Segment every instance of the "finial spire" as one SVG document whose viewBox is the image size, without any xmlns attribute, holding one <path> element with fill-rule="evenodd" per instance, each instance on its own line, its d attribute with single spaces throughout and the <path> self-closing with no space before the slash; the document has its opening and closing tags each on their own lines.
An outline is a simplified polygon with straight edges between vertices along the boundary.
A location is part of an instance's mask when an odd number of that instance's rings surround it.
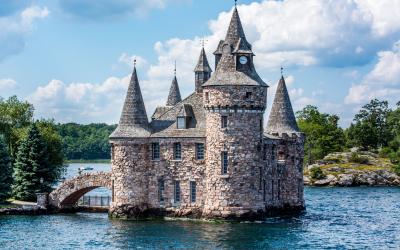
<svg viewBox="0 0 400 250">
<path fill-rule="evenodd" d="M 235 1 L 235 9 L 237 6 L 237 0 L 233 0 Z"/>
<path fill-rule="evenodd" d="M 281 75 L 283 78 L 283 67 L 281 66 L 280 70 L 281 68 Z"/>
<path fill-rule="evenodd" d="M 203 49 L 205 45 L 208 41 L 208 40 L 204 38 L 202 39 L 201 40 L 201 45 Z"/>
<path fill-rule="evenodd" d="M 137 60 L 135 56 L 134 59 L 134 67 L 136 67 Z"/>
<path fill-rule="evenodd" d="M 174 76 L 176 76 L 177 69 L 176 68 L 176 61 L 175 59 L 174 66 Z"/>
</svg>

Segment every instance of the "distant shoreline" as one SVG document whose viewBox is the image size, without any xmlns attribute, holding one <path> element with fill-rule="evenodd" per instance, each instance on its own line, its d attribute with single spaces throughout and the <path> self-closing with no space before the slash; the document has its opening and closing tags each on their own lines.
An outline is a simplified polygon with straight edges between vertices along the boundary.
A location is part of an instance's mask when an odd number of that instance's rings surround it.
<svg viewBox="0 0 400 250">
<path fill-rule="evenodd" d="M 65 163 L 69 164 L 73 163 L 90 164 L 88 163 L 93 164 L 107 164 L 111 163 L 111 160 L 109 159 L 100 159 L 90 160 L 77 159 L 73 160 L 66 160 Z"/>
</svg>

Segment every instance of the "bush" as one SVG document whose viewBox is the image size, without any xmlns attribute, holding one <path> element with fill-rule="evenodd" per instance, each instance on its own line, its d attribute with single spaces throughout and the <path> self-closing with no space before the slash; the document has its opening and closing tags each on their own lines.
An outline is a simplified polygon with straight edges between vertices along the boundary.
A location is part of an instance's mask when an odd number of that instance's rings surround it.
<svg viewBox="0 0 400 250">
<path fill-rule="evenodd" d="M 315 167 L 310 170 L 310 176 L 312 179 L 321 180 L 319 179 L 324 179 L 326 176 L 322 169 L 320 168 L 322 167 Z"/>
<path fill-rule="evenodd" d="M 400 175 L 400 164 L 398 165 L 393 166 L 393 170 L 399 177 Z"/>
<path fill-rule="evenodd" d="M 359 156 L 357 153 L 353 152 L 350 157 L 349 160 L 349 162 L 361 164 L 367 164 L 369 163 L 369 159 L 367 157 L 363 156 Z"/>
</svg>

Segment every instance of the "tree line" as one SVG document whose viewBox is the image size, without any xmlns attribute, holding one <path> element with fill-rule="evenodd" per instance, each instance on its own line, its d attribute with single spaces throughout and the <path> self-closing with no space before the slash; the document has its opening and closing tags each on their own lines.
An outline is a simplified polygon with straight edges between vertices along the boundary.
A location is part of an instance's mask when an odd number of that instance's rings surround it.
<svg viewBox="0 0 400 250">
<path fill-rule="evenodd" d="M 365 104 L 355 116 L 350 126 L 343 130 L 339 125 L 339 116 L 320 112 L 317 107 L 309 105 L 296 113 L 298 124 L 300 129 L 307 137 L 305 145 L 305 164 L 311 164 L 320 159 L 333 152 L 342 152 L 357 146 L 360 150 L 371 151 L 380 154 L 380 156 L 390 158 L 391 162 L 399 167 L 395 168 L 400 170 L 400 103 L 399 101 L 394 109 L 389 108 L 388 102 L 374 99 Z"/>
<path fill-rule="evenodd" d="M 110 159 L 110 146 L 107 138 L 116 127 L 116 125 L 99 124 L 81 125 L 73 123 L 65 124 L 57 124 L 52 120 L 34 120 L 34 109 L 33 105 L 25 101 L 19 100 L 15 95 L 5 100 L 0 98 L 0 202 L 11 197 L 23 200 L 35 200 L 35 193 L 42 192 L 49 192 L 62 176 L 66 169 L 65 160 L 83 160 L 106 159 Z"/>
</svg>

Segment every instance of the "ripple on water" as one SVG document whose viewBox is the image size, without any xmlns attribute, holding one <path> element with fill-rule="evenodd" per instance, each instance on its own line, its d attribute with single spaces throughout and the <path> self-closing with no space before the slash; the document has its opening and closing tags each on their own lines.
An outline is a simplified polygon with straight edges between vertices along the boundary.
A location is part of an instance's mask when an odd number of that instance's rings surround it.
<svg viewBox="0 0 400 250">
<path fill-rule="evenodd" d="M 184 221 L 162 221 L 136 222 L 113 220 L 109 220 L 106 214 L 80 214 L 30 217 L 24 216 L 6 216 L 0 217 L 0 249 L 161 249 L 169 248 L 176 249 L 287 249 L 400 249 L 400 215 L 399 210 L 400 188 L 306 188 L 307 213 L 296 218 L 271 218 L 262 223 L 225 223 L 219 224 Z"/>
</svg>

